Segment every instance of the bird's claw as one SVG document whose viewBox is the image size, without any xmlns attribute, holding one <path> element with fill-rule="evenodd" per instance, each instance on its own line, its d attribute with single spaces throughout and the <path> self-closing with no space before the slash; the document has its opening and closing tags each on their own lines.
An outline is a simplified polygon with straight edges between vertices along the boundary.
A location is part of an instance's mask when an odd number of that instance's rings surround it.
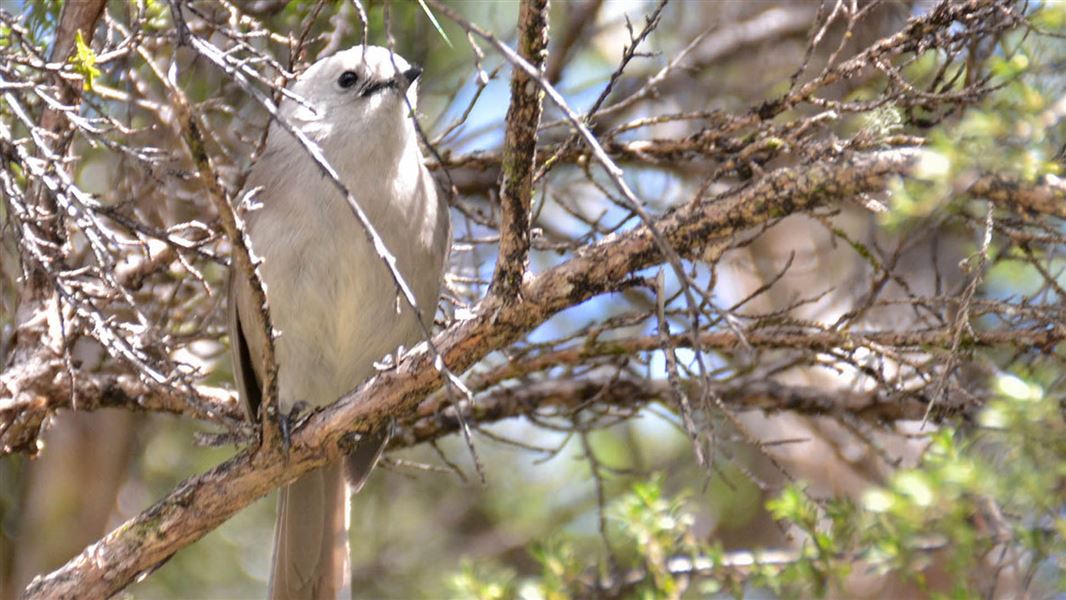
<svg viewBox="0 0 1066 600">
<path fill-rule="evenodd" d="M 279 410 L 279 415 L 278 420 L 280 441 L 284 455 L 288 457 L 289 451 L 291 447 L 291 439 L 292 431 L 296 423 L 298 423 L 301 415 L 307 411 L 309 407 L 308 403 L 304 401 L 297 401 L 291 408 L 288 413 Z"/>
<path fill-rule="evenodd" d="M 401 344 L 393 353 L 386 354 L 381 360 L 372 363 L 377 371 L 381 372 L 394 370 L 398 365 L 400 357 L 406 352 L 406 348 Z"/>
</svg>

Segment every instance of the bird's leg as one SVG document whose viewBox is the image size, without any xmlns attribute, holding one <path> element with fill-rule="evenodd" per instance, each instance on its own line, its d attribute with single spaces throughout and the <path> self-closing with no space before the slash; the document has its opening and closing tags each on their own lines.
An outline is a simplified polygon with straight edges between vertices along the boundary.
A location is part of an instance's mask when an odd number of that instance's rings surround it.
<svg viewBox="0 0 1066 600">
<path fill-rule="evenodd" d="M 302 413 L 307 412 L 310 406 L 307 402 L 302 400 L 294 403 L 289 412 L 279 411 L 279 419 L 278 417 L 279 430 L 283 452 L 287 458 L 291 445 L 291 434 L 292 430 L 299 420 Z"/>
</svg>

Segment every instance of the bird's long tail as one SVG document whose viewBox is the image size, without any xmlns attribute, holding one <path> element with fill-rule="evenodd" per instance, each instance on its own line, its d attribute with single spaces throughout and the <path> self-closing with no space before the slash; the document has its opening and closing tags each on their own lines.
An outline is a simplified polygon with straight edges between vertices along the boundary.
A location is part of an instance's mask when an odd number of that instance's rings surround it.
<svg viewBox="0 0 1066 600">
<path fill-rule="evenodd" d="M 351 598 L 349 579 L 348 511 L 349 494 L 342 460 L 334 464 L 308 473 L 280 490 L 274 541 L 274 551 L 268 596 L 273 600 L 329 600 Z"/>
</svg>

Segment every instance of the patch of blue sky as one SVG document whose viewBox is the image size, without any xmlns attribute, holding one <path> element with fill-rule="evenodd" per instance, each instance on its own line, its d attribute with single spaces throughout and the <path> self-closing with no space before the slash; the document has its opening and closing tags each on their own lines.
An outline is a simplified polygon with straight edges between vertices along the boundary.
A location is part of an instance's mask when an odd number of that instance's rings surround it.
<svg viewBox="0 0 1066 600">
<path fill-rule="evenodd" d="M 541 186 L 535 191 L 534 209 L 539 211 L 538 225 L 564 236 L 575 237 L 588 233 L 588 225 L 559 206 L 552 197 L 552 187 L 565 185 L 572 196 L 574 185 L 587 186 L 587 200 L 578 200 L 574 209 L 582 212 L 587 219 L 598 219 L 605 228 L 623 232 L 639 225 L 641 221 L 627 208 L 604 198 L 602 193 L 584 181 L 584 173 L 574 168 L 565 167 L 556 171 L 548 180 L 547 187 Z M 482 65 L 486 73 L 503 64 L 497 77 L 489 82 L 461 130 L 454 134 L 454 150 L 462 152 L 497 149 L 502 145 L 505 129 L 499 125 L 507 113 L 511 69 L 486 48 L 488 55 Z M 558 87 L 571 107 L 581 115 L 588 110 L 599 96 L 616 66 L 616 61 L 594 51 L 578 54 L 564 72 Z M 530 343 L 549 342 L 632 308 L 616 294 L 603 294 L 557 314 L 529 335 Z M 656 168 L 643 168 L 630 165 L 626 169 L 626 181 L 651 214 L 660 214 L 668 208 L 688 200 L 690 187 Z M 477 92 L 476 75 L 470 75 L 456 94 L 456 99 L 438 122 L 441 129 L 459 117 Z M 531 255 L 532 271 L 539 273 L 558 265 L 572 257 L 550 251 L 533 251 Z M 653 353 L 650 375 L 654 377 L 666 376 L 661 352 Z M 614 193 L 614 187 L 603 170 L 594 165 L 592 172 L 598 184 Z M 563 114 L 546 99 L 544 122 L 559 120 Z M 694 351 L 679 348 L 679 360 L 696 371 Z M 644 326 L 626 331 L 625 335 L 655 334 L 655 324 L 651 321 Z M 667 294 L 671 295 L 679 288 L 676 276 L 667 268 Z M 478 274 L 484 278 L 491 278 L 495 259 L 485 260 Z M 697 268 L 697 279 L 704 287 L 710 279 L 707 268 Z M 671 331 L 683 332 L 691 323 L 674 320 L 671 324 Z M 483 259 L 496 249 L 486 245 L 478 250 Z M 595 233 L 584 241 L 595 243 L 603 237 Z M 642 276 L 653 276 L 656 268 L 643 271 Z M 705 355 L 705 361 L 712 361 L 711 355 Z M 659 60 L 655 58 L 640 58 L 636 60 Z"/>
<path fill-rule="evenodd" d="M 489 81 L 460 132 L 453 134 L 455 141 L 454 150 L 462 152 L 495 149 L 502 144 L 505 131 L 500 125 L 505 117 L 510 97 L 511 66 L 488 46 L 482 43 L 487 56 L 481 65 L 486 75 L 502 65 L 496 78 Z M 616 65 L 608 61 L 597 51 L 581 53 L 571 59 L 556 86 L 572 110 L 582 116 L 589 110 L 604 88 Z M 442 129 L 460 117 L 477 92 L 477 73 L 468 76 L 456 95 L 456 99 L 437 122 Z M 546 97 L 542 123 L 563 119 L 565 115 Z M 504 37 L 505 42 L 513 46 L 513 40 Z"/>
<path fill-rule="evenodd" d="M 571 210 L 578 212 L 586 219 L 597 222 L 600 227 L 608 231 L 624 232 L 640 225 L 641 219 L 617 198 L 614 187 L 604 171 L 598 167 L 592 167 L 593 175 L 599 185 L 612 193 L 617 201 L 605 198 L 600 191 L 584 180 L 584 174 L 574 169 L 568 169 L 549 179 L 546 189 L 542 186 L 536 191 L 535 210 L 538 214 L 538 224 L 553 231 L 573 238 L 591 233 L 590 242 L 599 242 L 605 236 L 589 231 L 588 225 L 557 204 L 553 197 L 553 188 L 566 187 L 568 196 L 578 199 L 570 205 Z M 660 214 L 670 207 L 687 200 L 687 187 L 659 169 L 629 166 L 625 171 L 625 180 L 646 210 L 653 215 Z M 568 257 L 550 251 L 539 252 L 535 266 L 539 269 L 546 269 L 565 261 Z M 574 187 L 586 188 L 575 194 Z"/>
<path fill-rule="evenodd" d="M 597 296 L 581 304 L 569 308 L 555 315 L 529 334 L 527 338 L 530 343 L 547 343 L 578 332 L 591 323 L 598 323 L 631 310 L 642 310 L 622 300 L 620 294 L 612 293 Z M 606 340 L 636 336 L 658 336 L 658 319 L 651 318 L 636 326 L 613 332 L 605 332 L 599 339 Z M 665 357 L 661 351 L 650 352 L 646 376 L 653 379 L 663 379 L 667 375 Z M 679 365 L 693 373 L 701 373 L 696 353 L 692 348 L 680 347 L 675 350 Z M 709 372 L 728 368 L 729 363 L 717 353 L 704 350 L 702 357 L 704 368 Z M 671 334 L 677 335 L 689 330 L 692 322 L 687 313 L 683 312 L 681 316 L 667 316 Z M 667 297 L 673 296 L 681 289 L 676 275 L 670 267 L 663 267 L 664 287 Z M 698 265 L 692 278 L 698 286 L 706 287 L 710 277 L 709 269 Z M 684 312 L 687 300 L 681 295 L 669 306 Z M 654 278 L 660 267 L 653 267 L 637 274 L 643 277 Z M 720 329 L 725 325 L 720 323 L 713 328 Z"/>
<path fill-rule="evenodd" d="M 1047 285 L 1043 277 L 1037 270 L 1027 263 L 1006 261 L 993 266 L 986 275 L 984 283 L 985 294 L 994 300 L 1005 301 L 1023 296 L 1031 296 L 1038 293 L 1055 294 L 1054 289 Z M 1042 262 L 1046 272 L 1053 277 L 1059 288 L 1066 288 L 1066 257 L 1050 257 Z M 1059 298 L 1060 302 L 1066 301 L 1066 298 Z"/>
<path fill-rule="evenodd" d="M 454 151 L 465 153 L 499 148 L 503 141 L 503 130 L 499 125 L 505 117 L 509 100 L 509 79 L 503 76 L 504 70 L 500 75 L 489 81 L 470 114 L 462 126 L 451 134 L 449 147 Z M 477 92 L 477 74 L 468 76 L 453 101 L 445 112 L 438 120 L 438 127 L 442 130 L 460 118 Z M 486 61 L 485 70 L 488 74 L 499 61 Z"/>
</svg>

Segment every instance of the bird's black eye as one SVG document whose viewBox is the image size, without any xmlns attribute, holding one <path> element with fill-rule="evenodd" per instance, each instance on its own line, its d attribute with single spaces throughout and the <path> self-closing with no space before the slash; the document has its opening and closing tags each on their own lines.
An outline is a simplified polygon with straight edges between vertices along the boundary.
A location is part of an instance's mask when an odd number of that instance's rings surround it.
<svg viewBox="0 0 1066 600">
<path fill-rule="evenodd" d="M 337 82 L 340 87 L 346 89 L 353 87 L 358 82 L 359 78 L 358 74 L 354 71 L 348 70 L 350 71 L 344 71 L 338 78 Z"/>
</svg>

